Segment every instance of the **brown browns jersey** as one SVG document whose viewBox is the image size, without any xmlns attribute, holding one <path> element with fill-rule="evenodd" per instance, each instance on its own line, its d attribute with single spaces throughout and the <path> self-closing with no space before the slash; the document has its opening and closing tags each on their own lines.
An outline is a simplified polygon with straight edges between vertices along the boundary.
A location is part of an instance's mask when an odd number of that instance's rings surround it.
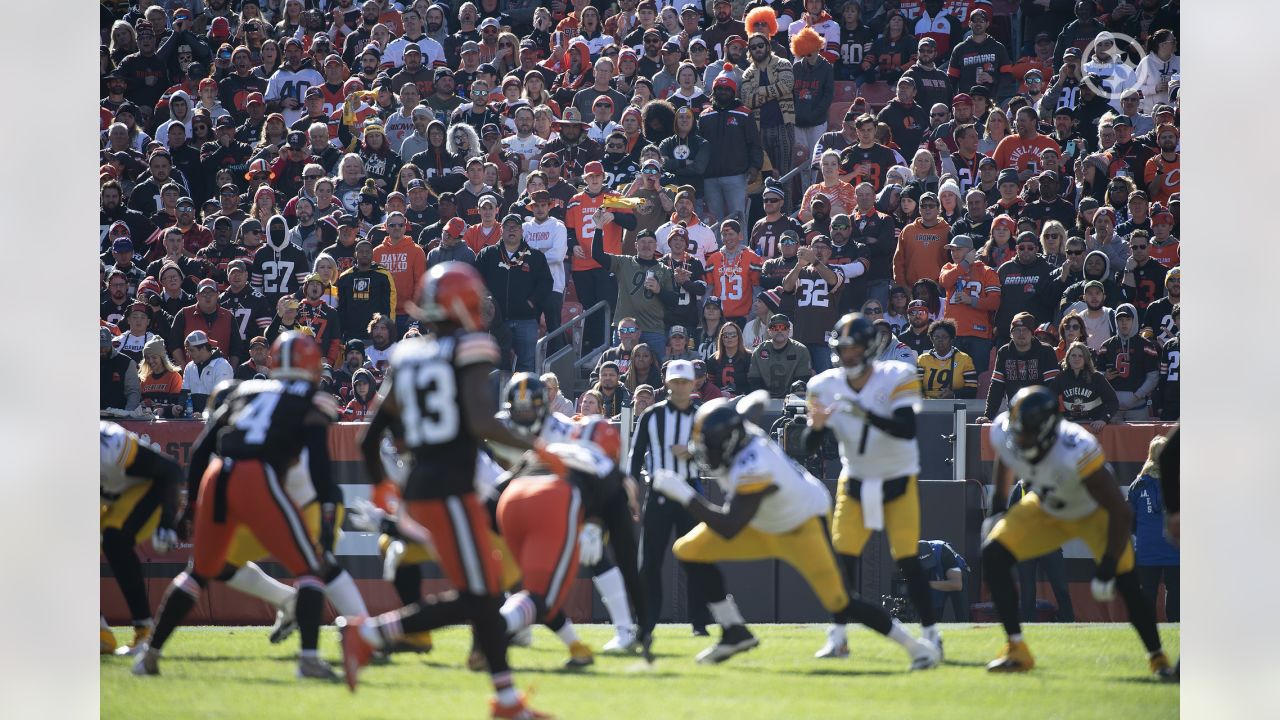
<svg viewBox="0 0 1280 720">
<path fill-rule="evenodd" d="M 798 238 L 803 236 L 803 228 L 796 220 L 786 215 L 782 215 L 778 220 L 772 221 L 762 218 L 755 223 L 751 230 L 749 238 L 749 245 L 761 257 L 767 260 L 780 256 L 779 244 L 782 233 L 788 230 L 795 232 Z"/>
<path fill-rule="evenodd" d="M 836 279 L 834 284 L 829 283 L 813 267 L 805 267 L 800 271 L 795 289 L 784 296 L 783 312 L 791 318 L 793 323 L 793 339 L 807 345 L 823 343 L 841 316 L 840 294 L 844 285 L 844 275 L 839 269 L 832 269 Z"/>
<path fill-rule="evenodd" d="M 851 173 L 854 175 L 847 181 L 855 187 L 865 181 L 871 183 L 878 193 L 883 187 L 887 171 L 898 162 L 894 151 L 878 143 L 866 149 L 856 144 L 842 150 L 840 154 L 840 172 L 842 177 Z"/>
</svg>

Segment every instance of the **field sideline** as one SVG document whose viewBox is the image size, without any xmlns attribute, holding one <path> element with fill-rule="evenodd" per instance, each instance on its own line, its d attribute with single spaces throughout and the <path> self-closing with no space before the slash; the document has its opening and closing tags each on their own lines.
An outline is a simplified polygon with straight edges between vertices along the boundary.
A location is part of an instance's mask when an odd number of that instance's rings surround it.
<svg viewBox="0 0 1280 720">
<path fill-rule="evenodd" d="M 760 647 L 719 666 L 698 666 L 692 658 L 709 640 L 690 636 L 687 625 L 660 625 L 654 646 L 657 662 L 650 668 L 638 657 L 600 657 L 585 674 L 560 670 L 568 651 L 548 629 L 536 628 L 533 648 L 513 648 L 510 656 L 522 690 L 535 686 L 534 706 L 558 717 L 661 720 L 668 718 L 929 718 L 933 720 L 1052 718 L 1177 718 L 1180 688 L 1160 683 L 1147 673 L 1145 654 L 1133 629 L 1127 624 L 1028 625 L 1025 634 L 1038 664 L 1028 675 L 992 676 L 982 668 L 998 651 L 1004 638 L 998 626 L 943 625 L 947 662 L 937 670 L 908 674 L 906 656 L 897 645 L 863 628 L 850 625 L 850 659 L 817 661 L 811 655 L 825 640 L 824 625 L 756 625 L 751 628 L 763 640 Z M 160 677 L 136 678 L 129 673 L 130 658 L 102 657 L 100 680 L 101 717 L 135 720 L 188 718 L 355 719 L 487 718 L 488 678 L 463 667 L 470 634 L 456 627 L 435 634 L 435 651 L 428 655 L 396 654 L 390 665 L 364 669 L 358 694 L 350 695 L 345 686 L 307 683 L 293 679 L 296 635 L 282 646 L 269 645 L 265 628 L 251 627 L 181 628 L 167 646 Z M 583 639 L 596 649 L 612 635 L 611 626 L 579 626 Z M 321 654 L 339 666 L 337 636 L 332 626 L 321 634 Z M 1171 660 L 1178 657 L 1179 625 L 1161 625 L 1161 636 Z M 114 629 L 122 643 L 133 636 L 130 628 Z"/>
</svg>

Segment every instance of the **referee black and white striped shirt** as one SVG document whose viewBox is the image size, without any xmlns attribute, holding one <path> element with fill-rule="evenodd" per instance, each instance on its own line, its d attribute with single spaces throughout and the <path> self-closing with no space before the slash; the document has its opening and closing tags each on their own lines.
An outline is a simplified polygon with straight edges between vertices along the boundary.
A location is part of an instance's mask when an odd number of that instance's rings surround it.
<svg viewBox="0 0 1280 720">
<path fill-rule="evenodd" d="M 674 453 L 671 447 L 678 445 L 688 446 L 691 436 L 696 404 L 691 402 L 687 409 L 681 411 L 667 399 L 648 408 L 639 418 L 632 444 L 629 467 L 631 476 L 639 481 L 642 469 L 651 480 L 655 471 L 663 469 L 671 470 L 684 477 L 693 485 L 700 476 L 696 461 L 679 459 Z"/>
</svg>

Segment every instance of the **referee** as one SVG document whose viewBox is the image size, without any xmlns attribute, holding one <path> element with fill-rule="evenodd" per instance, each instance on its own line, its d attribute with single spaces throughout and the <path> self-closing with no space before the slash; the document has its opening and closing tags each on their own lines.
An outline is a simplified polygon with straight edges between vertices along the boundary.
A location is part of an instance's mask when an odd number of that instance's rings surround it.
<svg viewBox="0 0 1280 720">
<path fill-rule="evenodd" d="M 666 469 L 685 477 L 692 486 L 701 491 L 697 466 L 687 446 L 692 433 L 692 424 L 696 408 L 692 396 L 695 375 L 692 363 L 687 360 L 673 360 L 667 364 L 665 379 L 667 399 L 648 408 L 639 418 L 630 454 L 630 476 L 638 479 L 643 471 L 650 480 L 656 471 Z M 698 525 L 684 506 L 669 500 L 660 493 L 650 491 L 646 494 L 641 537 L 640 570 L 645 596 L 645 606 L 640 618 L 640 638 L 650 638 L 662 609 L 661 573 L 665 558 L 673 543 L 671 536 L 673 527 L 679 538 Z M 697 597 L 689 597 L 694 635 L 707 635 L 705 626 L 712 622 L 706 604 Z"/>
</svg>

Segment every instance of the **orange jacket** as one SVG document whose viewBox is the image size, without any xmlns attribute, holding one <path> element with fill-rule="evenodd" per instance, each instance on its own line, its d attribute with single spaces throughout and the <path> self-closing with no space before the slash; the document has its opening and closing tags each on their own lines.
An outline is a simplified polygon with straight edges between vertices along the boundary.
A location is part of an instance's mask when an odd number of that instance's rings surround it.
<svg viewBox="0 0 1280 720">
<path fill-rule="evenodd" d="M 893 260 L 893 278 L 896 285 L 910 288 L 918 280 L 924 278 L 932 279 L 937 277 L 949 258 L 949 253 L 945 247 L 948 242 L 950 227 L 945 221 L 940 220 L 931 227 L 925 227 L 922 219 L 918 218 L 902 229 Z"/>
<path fill-rule="evenodd" d="M 496 222 L 493 227 L 486 230 L 480 223 L 467 228 L 463 236 L 464 242 L 477 256 L 483 248 L 497 243 L 501 238 L 501 224 Z"/>
<path fill-rule="evenodd" d="M 948 263 L 943 266 L 939 278 L 940 287 L 948 295 L 945 316 L 956 322 L 958 336 L 990 339 L 993 335 L 993 320 L 1001 299 L 1001 283 L 997 273 L 980 261 L 975 260 L 966 274 L 956 263 Z M 961 294 L 978 299 L 975 305 L 963 304 L 955 300 Z"/>
<path fill-rule="evenodd" d="M 418 282 L 426 270 L 426 257 L 422 248 L 406 235 L 398 244 L 393 244 L 389 236 L 373 250 L 373 262 L 381 265 L 391 273 L 400 307 L 396 311 L 401 311 L 414 302 Z"/>
</svg>

